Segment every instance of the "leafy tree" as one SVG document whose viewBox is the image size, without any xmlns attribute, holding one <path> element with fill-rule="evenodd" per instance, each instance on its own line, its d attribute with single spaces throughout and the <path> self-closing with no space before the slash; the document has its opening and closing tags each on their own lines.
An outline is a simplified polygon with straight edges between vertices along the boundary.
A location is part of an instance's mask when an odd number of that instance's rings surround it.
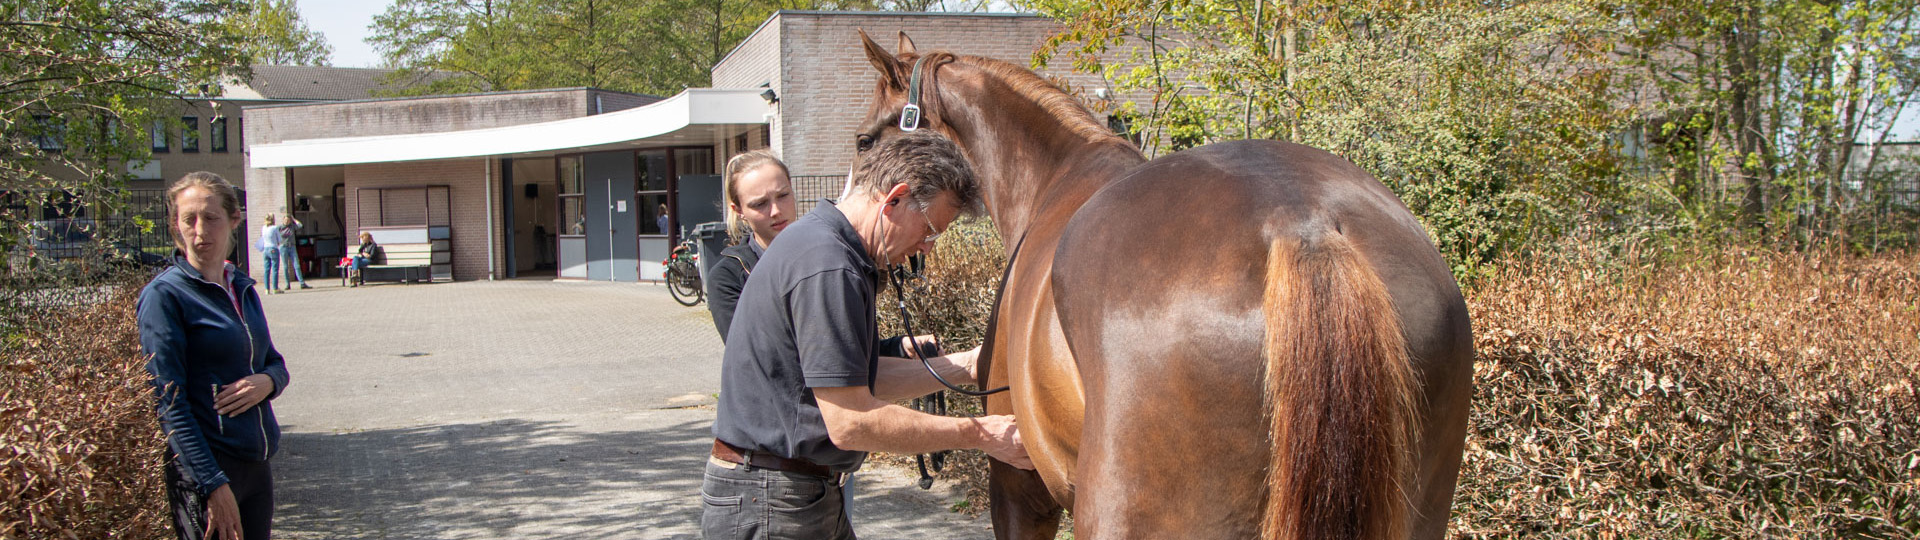
<svg viewBox="0 0 1920 540">
<path fill-rule="evenodd" d="M 1036 57 L 1036 62 L 1069 61 L 1078 70 L 1102 74 L 1116 91 L 1145 93 L 1147 99 L 1116 107 L 1133 116 L 1151 154 L 1229 138 L 1282 138 L 1329 149 L 1376 173 L 1422 217 L 1460 273 L 1467 273 L 1497 256 L 1573 234 L 1623 238 L 1721 237 L 1727 233 L 1802 242 L 1883 229 L 1859 227 L 1862 209 L 1884 212 L 1893 202 L 1853 186 L 1876 171 L 1852 171 L 1858 140 L 1881 137 L 1920 88 L 1916 0 L 1657 0 L 1646 2 L 1539 0 L 1518 2 L 1262 0 L 1021 0 L 1015 4 L 1060 19 L 1066 26 Z M 1869 168 L 1885 166 L 1886 160 L 1868 157 Z"/>
<path fill-rule="evenodd" d="M 1139 117 L 1148 153 L 1160 153 L 1223 139 L 1279 138 L 1328 149 L 1368 169 L 1397 191 L 1428 227 L 1459 274 L 1472 274 L 1492 259 L 1537 239 L 1577 232 L 1580 215 L 1618 215 L 1624 194 L 1609 182 L 1622 161 L 1610 139 L 1631 112 L 1610 107 L 1616 75 L 1603 67 L 1620 27 L 1607 14 L 1576 1 L 1543 1 L 1496 7 L 1469 2 L 1255 2 L 1213 0 L 1097 2 L 1027 2 L 1027 6 L 1066 20 L 1067 27 L 1039 57 L 1045 62 L 1061 54 L 1079 69 L 1101 73 L 1118 92 L 1144 92 L 1149 98 L 1120 108 Z"/>
<path fill-rule="evenodd" d="M 1652 102 L 1668 104 L 1653 115 L 1656 157 L 1672 170 L 1672 188 L 1689 213 L 1709 220 L 1730 212 L 1751 231 L 1764 236 L 1804 241 L 1845 236 L 1856 215 L 1847 209 L 1884 210 L 1885 206 L 1853 204 L 1873 193 L 1850 188 L 1848 178 L 1872 177 L 1883 162 L 1870 155 L 1861 170 L 1852 170 L 1856 141 L 1872 143 L 1865 151 L 1876 152 L 1904 107 L 1920 92 L 1920 48 L 1916 41 L 1917 3 L 1913 0 L 1779 0 L 1764 2 L 1726 2 L 1714 0 L 1663 0 L 1618 6 L 1632 26 L 1623 60 L 1654 92 Z"/>
<path fill-rule="evenodd" d="M 224 22 L 239 10 L 237 3 L 227 0 L 0 0 L 0 48 L 9 53 L 0 57 L 0 134 L 0 189 L 6 190 L 0 211 L 0 245 L 11 245 L 32 218 L 26 210 L 51 192 L 74 197 L 77 204 L 107 209 L 117 202 L 112 189 L 124 184 L 126 164 L 149 160 L 148 128 L 173 116 L 167 102 L 236 73 L 246 60 L 242 41 Z"/>
<path fill-rule="evenodd" d="M 332 50 L 322 35 L 309 29 L 291 0 L 247 0 L 240 11 L 227 22 L 236 33 L 247 38 L 243 47 L 256 65 L 299 65 L 328 66 Z"/>
<path fill-rule="evenodd" d="M 373 42 L 390 66 L 401 70 L 397 76 L 421 82 L 402 92 L 414 94 L 584 86 L 623 91 L 666 95 L 708 84 L 711 68 L 777 9 L 873 8 L 871 0 L 650 0 L 635 2 L 600 0 L 400 0 L 375 19 Z"/>
</svg>

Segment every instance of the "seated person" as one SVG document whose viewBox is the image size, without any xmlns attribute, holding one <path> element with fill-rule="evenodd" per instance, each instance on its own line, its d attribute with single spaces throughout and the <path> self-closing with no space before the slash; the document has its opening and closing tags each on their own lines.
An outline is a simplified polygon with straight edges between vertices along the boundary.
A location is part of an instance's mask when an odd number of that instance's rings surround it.
<svg viewBox="0 0 1920 540">
<path fill-rule="evenodd" d="M 351 279 L 351 286 L 357 286 L 364 283 L 364 269 L 371 263 L 379 248 L 368 231 L 361 231 L 358 236 L 359 240 L 359 245 L 356 253 L 352 258 L 350 270 Z"/>
</svg>

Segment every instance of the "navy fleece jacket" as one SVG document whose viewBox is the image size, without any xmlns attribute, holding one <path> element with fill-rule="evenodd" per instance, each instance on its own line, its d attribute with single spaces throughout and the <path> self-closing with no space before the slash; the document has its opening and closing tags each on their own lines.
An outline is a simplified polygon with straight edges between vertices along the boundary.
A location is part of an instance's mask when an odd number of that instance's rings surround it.
<svg viewBox="0 0 1920 540">
<path fill-rule="evenodd" d="M 175 256 L 173 266 L 156 276 L 142 291 L 138 299 L 137 318 L 143 352 L 149 356 L 147 370 L 152 375 L 161 427 L 167 433 L 170 450 L 182 463 L 187 477 L 205 496 L 229 481 L 213 457 L 216 453 L 236 460 L 265 461 L 277 451 L 280 430 L 270 405 L 290 381 L 281 355 L 273 348 L 254 280 L 228 266 L 238 305 L 221 286 L 203 276 L 182 257 Z M 258 372 L 272 379 L 273 389 L 265 401 L 233 417 L 220 416 L 214 407 L 215 385 L 227 385 Z"/>
</svg>

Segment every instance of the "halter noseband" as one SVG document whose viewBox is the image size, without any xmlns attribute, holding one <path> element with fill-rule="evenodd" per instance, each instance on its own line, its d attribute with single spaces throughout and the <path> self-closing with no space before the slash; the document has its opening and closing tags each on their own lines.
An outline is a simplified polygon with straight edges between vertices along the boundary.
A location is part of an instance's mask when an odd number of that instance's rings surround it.
<svg viewBox="0 0 1920 540">
<path fill-rule="evenodd" d="M 903 131 L 910 132 L 919 129 L 923 109 L 918 105 L 920 96 L 921 67 L 927 57 L 922 56 L 916 60 L 910 79 L 907 102 L 904 106 L 900 114 L 899 128 Z"/>
</svg>

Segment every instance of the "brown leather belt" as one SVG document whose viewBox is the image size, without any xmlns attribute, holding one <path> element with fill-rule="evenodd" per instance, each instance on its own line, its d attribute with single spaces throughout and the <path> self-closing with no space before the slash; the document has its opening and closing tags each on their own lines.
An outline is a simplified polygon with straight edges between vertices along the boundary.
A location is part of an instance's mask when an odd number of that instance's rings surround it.
<svg viewBox="0 0 1920 540">
<path fill-rule="evenodd" d="M 829 478 L 838 478 L 828 467 L 803 460 L 785 458 L 763 452 L 755 452 L 742 449 L 720 440 L 715 439 L 712 450 L 712 456 L 725 462 L 786 472 Z"/>
</svg>

